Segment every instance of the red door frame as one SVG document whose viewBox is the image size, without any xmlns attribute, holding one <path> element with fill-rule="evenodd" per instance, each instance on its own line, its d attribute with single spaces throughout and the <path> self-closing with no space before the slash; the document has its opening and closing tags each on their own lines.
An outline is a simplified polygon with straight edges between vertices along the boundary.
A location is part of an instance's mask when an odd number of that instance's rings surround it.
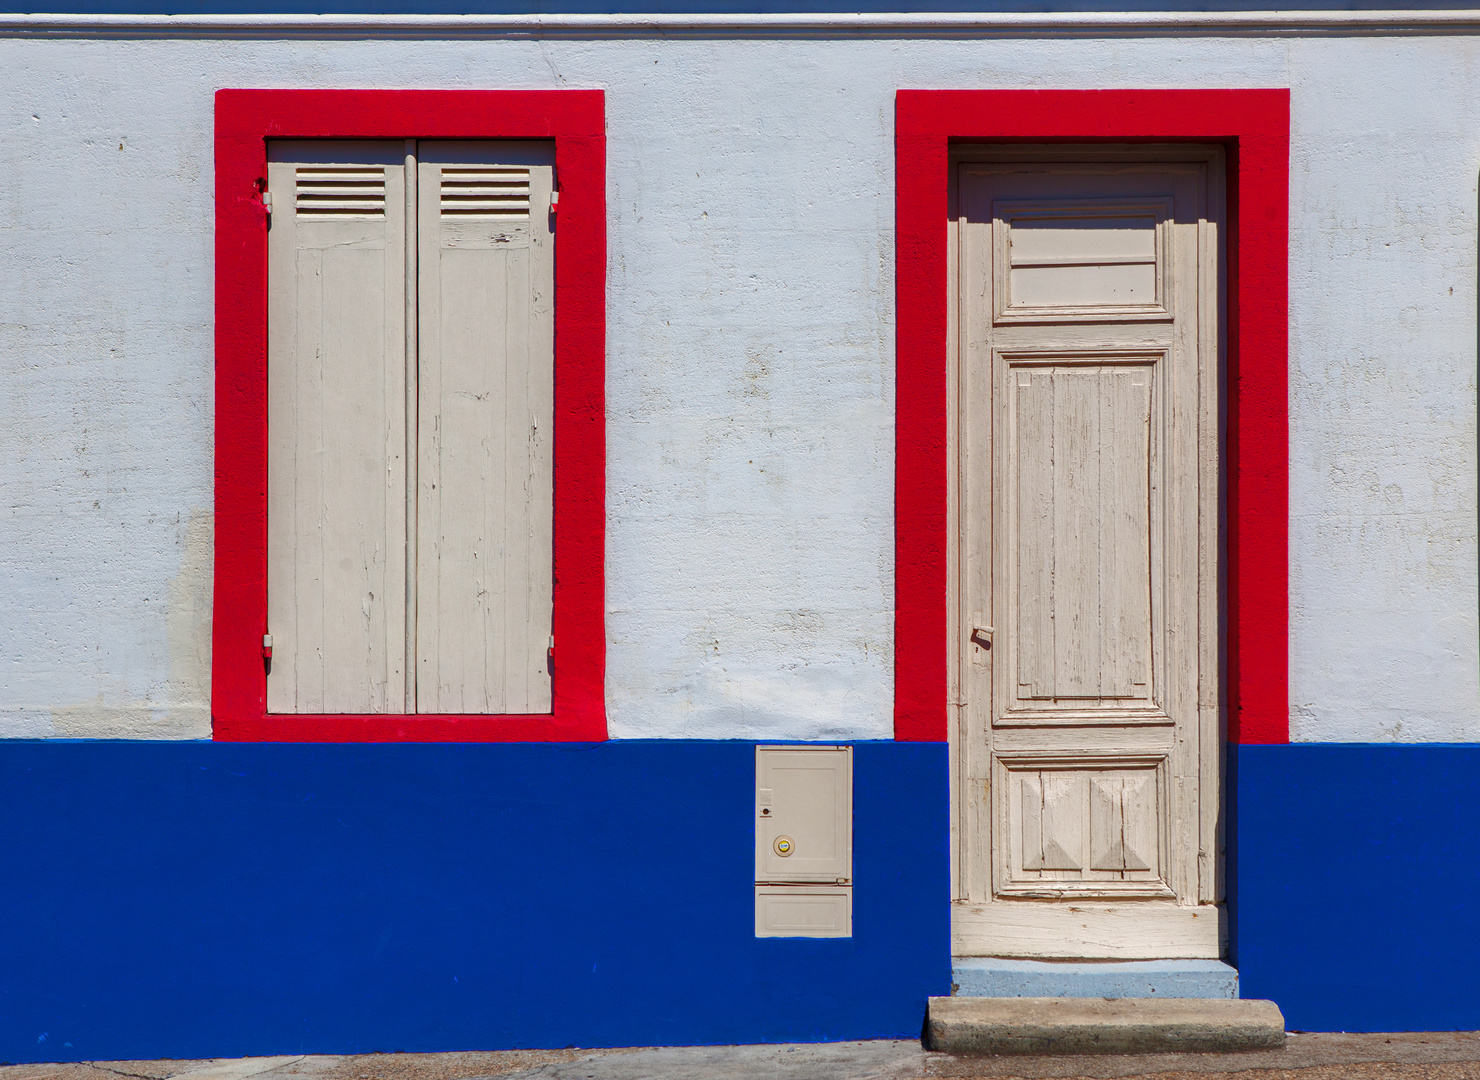
<svg viewBox="0 0 1480 1080">
<path fill-rule="evenodd" d="M 226 89 L 216 93 L 216 407 L 215 558 L 212 684 L 213 738 L 238 741 L 589 741 L 607 738 L 604 704 L 605 290 L 606 244 L 604 94 L 599 90 L 507 91 L 262 90 Z M 554 139 L 559 200 L 555 253 L 554 589 L 553 713 L 546 715 L 268 715 L 262 637 L 266 628 L 267 326 L 267 235 L 263 191 L 268 138 L 367 139 Z"/>
<path fill-rule="evenodd" d="M 899 90 L 896 101 L 897 350 L 895 735 L 898 740 L 943 741 L 947 739 L 947 234 L 949 146 L 953 142 L 1197 142 L 1225 144 L 1228 164 L 1227 493 L 1227 643 L 1228 739 L 1240 743 L 1288 743 L 1288 386 L 1287 382 L 1289 90 L 1249 90 Z"/>
</svg>

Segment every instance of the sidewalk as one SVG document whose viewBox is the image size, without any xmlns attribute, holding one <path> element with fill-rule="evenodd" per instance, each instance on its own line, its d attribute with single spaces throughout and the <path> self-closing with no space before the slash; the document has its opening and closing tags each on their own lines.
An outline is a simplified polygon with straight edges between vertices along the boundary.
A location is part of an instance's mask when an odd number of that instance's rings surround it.
<svg viewBox="0 0 1480 1080">
<path fill-rule="evenodd" d="M 52 1065 L 0 1066 L 0 1080 L 331 1080 L 471 1080 L 492 1076 L 505 1080 L 922 1080 L 926 1078 L 1020 1078 L 1026 1080 L 1085 1078 L 1128 1080 L 1145 1077 L 1160 1080 L 1235 1078 L 1242 1080 L 1480 1080 L 1480 1032 L 1382 1034 L 1291 1034 L 1284 1049 L 1238 1054 L 956 1058 L 923 1050 L 917 1042 L 893 1041 L 748 1046 L 582 1050 L 290 1056 L 198 1061 L 121 1061 Z"/>
</svg>

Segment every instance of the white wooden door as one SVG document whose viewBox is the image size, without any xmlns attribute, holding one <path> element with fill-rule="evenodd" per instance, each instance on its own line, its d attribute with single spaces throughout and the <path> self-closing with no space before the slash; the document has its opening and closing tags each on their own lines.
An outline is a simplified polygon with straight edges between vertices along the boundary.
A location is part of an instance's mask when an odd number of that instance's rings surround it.
<svg viewBox="0 0 1480 1080">
<path fill-rule="evenodd" d="M 268 391 L 268 626 L 275 638 L 268 688 L 269 712 L 335 713 L 400 711 L 405 696 L 405 400 L 404 274 L 406 233 L 403 143 L 274 142 L 270 148 L 268 181 L 276 205 L 269 234 Z"/>
<path fill-rule="evenodd" d="M 953 214 L 955 354 L 952 366 L 955 554 L 952 567 L 956 896 L 953 924 L 956 954 L 1057 958 L 1218 957 L 1223 947 L 1219 843 L 1221 737 L 1218 685 L 1218 434 L 1221 154 L 1213 148 L 964 152 L 957 164 Z"/>
</svg>

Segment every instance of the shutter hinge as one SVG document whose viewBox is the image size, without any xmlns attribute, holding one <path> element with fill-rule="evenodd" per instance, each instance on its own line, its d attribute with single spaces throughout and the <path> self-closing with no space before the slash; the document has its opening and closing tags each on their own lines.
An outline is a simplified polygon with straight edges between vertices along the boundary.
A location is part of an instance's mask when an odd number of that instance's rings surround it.
<svg viewBox="0 0 1480 1080">
<path fill-rule="evenodd" d="M 550 213 L 554 214 L 558 213 L 558 206 L 560 193 L 559 190 L 552 190 L 550 198 Z"/>
<path fill-rule="evenodd" d="M 549 638 L 547 653 L 547 656 L 553 657 L 553 654 L 555 646 L 555 639 L 553 633 Z"/>
<path fill-rule="evenodd" d="M 263 191 L 261 195 L 262 204 L 267 215 L 271 216 L 273 209 L 272 197 L 271 192 Z"/>
<path fill-rule="evenodd" d="M 271 634 L 264 634 L 262 640 L 262 654 L 265 659 L 272 659 L 273 640 Z"/>
</svg>

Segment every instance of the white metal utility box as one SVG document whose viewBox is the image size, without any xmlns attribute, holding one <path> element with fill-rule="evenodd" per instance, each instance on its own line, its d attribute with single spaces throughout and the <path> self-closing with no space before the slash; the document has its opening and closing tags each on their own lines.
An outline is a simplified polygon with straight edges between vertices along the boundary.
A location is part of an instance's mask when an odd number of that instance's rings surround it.
<svg viewBox="0 0 1480 1080">
<path fill-rule="evenodd" d="M 756 747 L 755 856 L 756 935 L 770 937 L 851 937 L 852 867 L 852 747 L 803 745 Z"/>
</svg>

